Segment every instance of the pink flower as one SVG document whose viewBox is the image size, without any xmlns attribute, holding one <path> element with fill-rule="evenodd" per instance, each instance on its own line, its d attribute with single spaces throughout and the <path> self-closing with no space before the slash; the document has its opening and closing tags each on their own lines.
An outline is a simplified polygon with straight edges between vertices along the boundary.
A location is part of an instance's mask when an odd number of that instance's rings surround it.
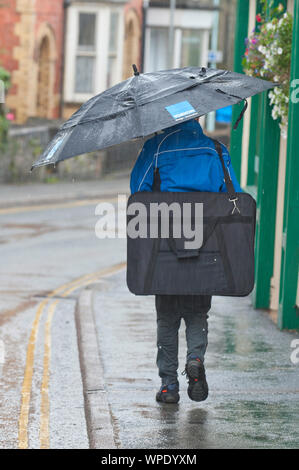
<svg viewBox="0 0 299 470">
<path fill-rule="evenodd" d="M 261 15 L 259 14 L 257 15 L 256 16 L 256 21 L 259 23 L 261 23 L 262 19 Z"/>
<path fill-rule="evenodd" d="M 6 119 L 10 121 L 14 121 L 15 117 L 13 113 L 7 113 L 6 115 Z"/>
</svg>

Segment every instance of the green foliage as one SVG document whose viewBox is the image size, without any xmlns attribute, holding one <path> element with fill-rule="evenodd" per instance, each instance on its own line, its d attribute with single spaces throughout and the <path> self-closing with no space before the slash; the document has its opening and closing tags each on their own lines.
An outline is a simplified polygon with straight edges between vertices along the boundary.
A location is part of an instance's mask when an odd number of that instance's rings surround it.
<svg viewBox="0 0 299 470">
<path fill-rule="evenodd" d="M 0 67 L 0 79 L 4 84 L 5 90 L 8 90 L 11 85 L 10 78 L 11 78 L 10 74 L 6 69 L 1 66 Z"/>
<path fill-rule="evenodd" d="M 266 0 L 264 0 L 263 14 L 257 15 L 258 28 L 246 39 L 246 51 L 242 63 L 244 71 L 249 75 L 275 82 L 281 84 L 269 93 L 270 103 L 273 105 L 272 114 L 273 119 L 280 119 L 280 126 L 284 134 L 287 125 L 290 83 L 290 75 L 292 44 L 292 39 L 293 19 L 291 14 L 287 13 L 283 13 L 283 7 L 280 3 L 278 7 L 271 9 Z"/>
<path fill-rule="evenodd" d="M 54 175 L 50 175 L 50 176 L 45 177 L 44 182 L 50 184 L 55 184 L 60 182 L 60 181 L 59 177 L 58 177 Z"/>
<path fill-rule="evenodd" d="M 3 150 L 4 150 L 4 146 L 6 142 L 7 138 L 8 129 L 9 125 L 7 120 L 5 116 L 1 112 L 1 108 L 0 111 L 0 149 Z"/>
<path fill-rule="evenodd" d="M 3 152 L 5 148 L 7 143 L 7 139 L 9 124 L 9 122 L 6 117 L 7 113 L 7 110 L 4 104 L 0 104 L 0 148 Z M 9 88 L 11 84 L 10 79 L 10 74 L 7 70 L 0 66 L 0 79 L 4 84 L 4 88 L 6 92 Z"/>
<path fill-rule="evenodd" d="M 42 153 L 42 148 L 41 144 L 39 140 L 35 138 L 31 138 L 29 141 L 29 145 L 32 152 L 33 157 L 36 158 Z"/>
</svg>

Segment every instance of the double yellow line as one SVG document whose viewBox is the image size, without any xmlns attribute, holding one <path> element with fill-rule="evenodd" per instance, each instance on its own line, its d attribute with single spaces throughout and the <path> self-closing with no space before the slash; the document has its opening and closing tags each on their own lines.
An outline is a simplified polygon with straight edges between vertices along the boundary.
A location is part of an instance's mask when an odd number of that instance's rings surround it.
<svg viewBox="0 0 299 470">
<path fill-rule="evenodd" d="M 51 355 L 51 327 L 54 314 L 57 306 L 61 299 L 52 299 L 58 295 L 64 299 L 74 291 L 93 282 L 103 277 L 111 275 L 125 268 L 125 263 L 121 263 L 84 276 L 63 285 L 49 293 L 45 299 L 41 302 L 37 308 L 36 315 L 32 327 L 29 339 L 27 350 L 24 378 L 21 393 L 21 403 L 18 434 L 19 448 L 24 449 L 28 448 L 28 431 L 29 413 L 34 367 L 35 348 L 37 339 L 40 321 L 47 305 L 48 307 L 48 313 L 45 325 L 44 340 L 43 374 L 41 388 L 40 429 L 40 448 L 49 448 L 50 444 L 49 431 L 49 417 L 50 413 L 49 390 L 50 367 Z"/>
</svg>

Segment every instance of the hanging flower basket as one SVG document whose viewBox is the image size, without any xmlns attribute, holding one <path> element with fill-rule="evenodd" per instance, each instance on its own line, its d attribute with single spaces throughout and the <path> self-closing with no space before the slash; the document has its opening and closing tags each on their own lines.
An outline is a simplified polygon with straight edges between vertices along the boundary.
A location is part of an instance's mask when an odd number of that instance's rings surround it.
<svg viewBox="0 0 299 470">
<path fill-rule="evenodd" d="M 265 14 L 257 15 L 258 28 L 246 39 L 246 49 L 242 63 L 244 71 L 249 75 L 275 82 L 281 84 L 269 92 L 270 104 L 273 106 L 272 111 L 272 119 L 280 121 L 280 126 L 283 136 L 286 136 L 288 120 L 289 95 L 290 85 L 290 75 L 292 44 L 292 38 L 293 18 L 291 14 L 287 13 L 282 14 L 283 6 L 279 5 L 272 13 L 272 18 L 266 21 Z"/>
</svg>

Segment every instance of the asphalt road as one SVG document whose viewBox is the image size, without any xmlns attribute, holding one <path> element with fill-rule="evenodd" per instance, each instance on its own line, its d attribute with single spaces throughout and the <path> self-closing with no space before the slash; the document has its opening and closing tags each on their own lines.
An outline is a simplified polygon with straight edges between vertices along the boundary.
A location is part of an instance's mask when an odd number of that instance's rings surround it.
<svg viewBox="0 0 299 470">
<path fill-rule="evenodd" d="M 49 198 L 41 206 L 36 205 L 39 187 L 33 185 L 28 190 L 31 196 L 28 205 L 26 187 L 17 190 L 19 204 L 23 193 L 24 205 L 10 205 L 6 210 L 2 205 L 0 212 L 1 229 L 0 236 L 0 312 L 0 387 L 1 391 L 0 448 L 37 448 L 50 446 L 56 448 L 86 448 L 88 444 L 77 343 L 74 315 L 74 309 L 77 296 L 82 287 L 98 281 L 105 269 L 125 261 L 126 253 L 125 240 L 115 239 L 98 240 L 95 235 L 95 225 L 99 217 L 95 215 L 95 207 L 98 200 L 93 190 L 92 199 L 88 199 L 88 188 L 84 199 L 73 201 L 63 197 L 63 188 L 59 187 L 61 195 L 52 204 Z M 117 181 L 108 183 L 110 193 L 116 192 L 120 185 Z M 107 183 L 102 192 L 107 193 Z M 13 190 L 7 192 L 11 197 Z"/>
</svg>

